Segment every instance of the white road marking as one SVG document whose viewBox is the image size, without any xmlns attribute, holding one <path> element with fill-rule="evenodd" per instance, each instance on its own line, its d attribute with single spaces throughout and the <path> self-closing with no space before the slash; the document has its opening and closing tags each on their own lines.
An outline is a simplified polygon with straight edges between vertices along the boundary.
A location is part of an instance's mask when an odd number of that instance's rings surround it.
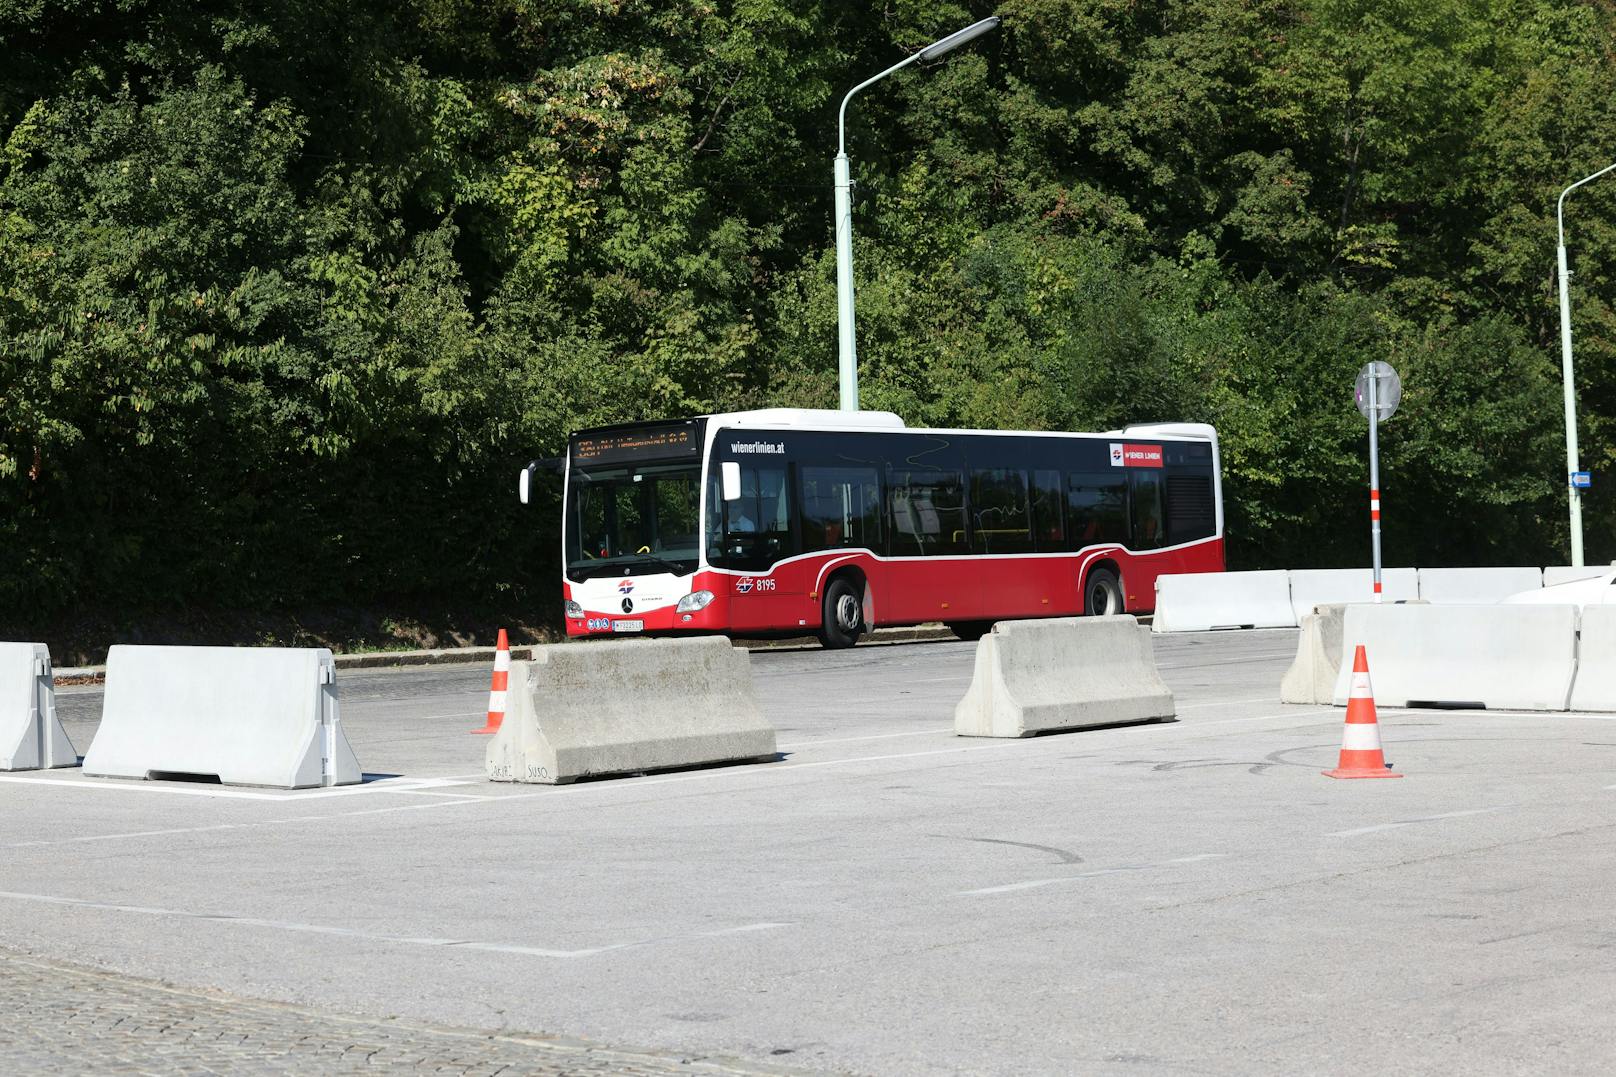
<svg viewBox="0 0 1616 1077">
<path fill-rule="evenodd" d="M 382 778 L 356 785 L 277 792 L 256 791 L 209 784 L 190 786 L 131 779 L 64 779 L 15 775 L 0 775 L 0 783 L 51 786 L 119 792 L 150 793 L 258 801 L 290 802 L 381 793 L 408 793 L 463 784 L 463 779 L 451 777 L 419 778 Z"/>
<path fill-rule="evenodd" d="M 501 798 L 490 797 L 477 800 L 442 800 L 376 809 L 286 817 L 245 822 L 93 835 L 79 835 L 56 839 L 40 839 L 10 843 L 0 848 L 17 849 L 136 839 L 144 837 L 197 834 L 221 831 L 257 829 L 296 823 L 324 822 L 351 817 L 452 807 Z"/>
<path fill-rule="evenodd" d="M 1034 751 L 1039 745 L 1072 744 L 1060 738 L 1031 738 L 905 753 L 741 767 L 718 768 L 661 776 L 586 783 L 563 787 L 545 787 L 528 792 L 457 796 L 432 802 L 237 823 L 153 831 L 139 831 L 9 843 L 0 848 L 33 848 L 81 843 L 265 827 L 470 805 L 497 804 L 547 797 L 557 798 L 553 807 L 567 807 L 585 797 L 633 791 L 655 785 L 755 777 L 802 769 L 896 760 L 1019 747 Z M 78 788 L 111 788 L 208 796 L 235 796 L 241 799 L 292 802 L 312 799 L 327 791 L 282 794 L 252 793 L 208 787 L 201 789 L 178 789 L 134 781 L 106 783 L 0 776 L 0 782 L 8 781 L 58 784 Z M 1302 719 L 1336 713 L 1333 708 L 1312 709 L 1295 708 L 1286 712 L 1249 718 L 1214 720 L 1187 726 L 1173 723 L 1124 727 L 1134 732 L 1171 731 L 1190 736 L 1207 727 L 1284 719 Z M 421 789 L 428 782 L 451 786 L 484 777 L 481 773 L 424 779 L 410 789 Z M 377 792 L 403 792 L 407 790 L 394 786 Z M 1129 745 L 1113 745 L 1109 748 L 1122 749 Z M 344 789 L 369 789 L 365 786 Z"/>
<path fill-rule="evenodd" d="M 1185 710 L 1242 705 L 1248 705 L 1258 703 L 1271 703 L 1275 702 L 1274 696 L 1271 695 L 1253 699 L 1195 703 L 1179 705 L 1177 709 Z"/>
<path fill-rule="evenodd" d="M 1198 659 L 1198 661 L 1182 664 L 1170 664 L 1158 661 L 1158 668 L 1164 670 L 1191 669 L 1212 665 L 1250 662 L 1269 659 L 1294 658 L 1296 654 L 1295 649 L 1284 652 L 1265 654 L 1229 656 L 1221 659 L 1212 656 L 1181 653 L 1177 656 Z"/>
<path fill-rule="evenodd" d="M 566 959 L 586 957 L 619 950 L 778 929 L 795 925 L 778 922 L 762 922 L 709 931 L 614 943 L 596 947 L 568 950 L 512 944 L 449 938 L 398 936 L 330 925 L 311 924 L 281 920 L 92 901 L 62 896 L 0 891 L 0 898 L 33 903 L 266 929 L 349 938 L 391 944 L 451 948 Z"/>
<path fill-rule="evenodd" d="M 1204 853 L 1153 863 L 1091 870 L 1060 877 L 1037 879 L 989 887 L 958 891 L 956 896 L 982 896 L 1016 892 L 1110 875 L 1161 868 L 1171 865 L 1200 862 L 1208 860 L 1224 858 L 1227 854 Z"/>
<path fill-rule="evenodd" d="M 256 792 L 211 785 L 201 785 L 191 788 L 160 784 L 135 779 L 121 780 L 102 780 L 91 778 L 72 780 L 5 775 L 0 777 L 0 782 L 23 785 L 55 786 L 72 788 L 121 792 L 149 793 L 264 801 L 279 801 L 295 799 L 311 799 L 324 795 L 349 795 L 353 792 L 364 791 L 364 786 L 314 790 L 300 794 L 296 791 L 281 793 Z"/>
<path fill-rule="evenodd" d="M 1112 868 L 1092 870 L 1064 877 L 1033 880 L 957 892 L 961 896 L 978 896 L 1013 892 L 1037 888 L 1089 878 L 1121 873 L 1130 869 Z"/>
<path fill-rule="evenodd" d="M 1324 836 L 1335 837 L 1347 837 L 1391 830 L 1428 822 L 1486 814 L 1503 810 L 1505 805 L 1485 808 L 1456 811 L 1334 832 L 1329 832 Z"/>
<path fill-rule="evenodd" d="M 1246 718 L 1225 719 L 1206 721 L 1199 721 L 1192 724 L 1164 723 L 1152 726 L 1148 725 L 1139 727 L 1144 730 L 1171 730 L 1191 734 L 1204 728 L 1234 724 L 1242 724 L 1286 718 L 1310 718 L 1336 714 L 1344 714 L 1344 709 L 1326 708 L 1307 709 L 1299 705 L 1294 705 L 1292 711 Z"/>
<path fill-rule="evenodd" d="M 1021 747 L 1026 748 L 1032 741 L 1017 739 L 953 748 L 876 756 L 860 756 L 800 763 L 780 763 L 758 767 L 719 768 L 658 777 L 585 783 L 563 787 L 547 786 L 529 792 L 483 795 L 467 795 L 426 803 L 230 824 L 212 825 L 152 832 L 134 832 L 10 843 L 0 848 L 25 848 L 142 837 L 151 834 L 205 833 L 215 830 L 264 827 L 293 823 L 328 821 L 336 819 L 475 804 L 495 805 L 544 797 L 557 798 L 554 807 L 565 807 L 588 794 L 626 792 L 654 785 L 710 780 L 727 777 L 747 777 L 793 770 Z M 293 802 L 311 798 L 304 796 L 253 795 L 253 799 L 266 799 Z M 102 788 L 91 783 L 61 781 L 54 783 L 80 787 Z M 459 784 L 450 779 L 427 779 L 450 784 Z"/>
<path fill-rule="evenodd" d="M 1482 716 L 1535 718 L 1551 718 L 1557 721 L 1567 719 L 1584 719 L 1598 721 L 1616 721 L 1616 714 L 1567 711 L 1519 711 L 1483 709 L 1464 710 L 1443 708 L 1409 708 L 1399 712 L 1412 716 L 1428 716 L 1434 713 L 1447 713 Z"/>
<path fill-rule="evenodd" d="M 875 735 L 802 741 L 779 745 L 782 750 L 794 750 L 826 745 L 952 733 L 953 727 L 935 727 L 927 729 Z M 1239 700 L 1223 702 L 1207 702 L 1182 705 L 1177 710 L 1187 710 L 1274 702 L 1270 696 L 1257 699 Z"/>
<path fill-rule="evenodd" d="M 25 848 L 129 839 L 241 829 L 263 825 L 259 822 L 245 824 L 218 824 L 207 826 L 173 828 L 100 835 L 79 835 L 62 839 L 24 841 L 9 844 L 5 848 Z"/>
<path fill-rule="evenodd" d="M 910 737 L 954 732 L 952 727 L 937 727 L 928 729 L 886 734 L 852 737 L 804 741 L 778 745 L 781 750 L 806 748 L 824 745 Z"/>
</svg>

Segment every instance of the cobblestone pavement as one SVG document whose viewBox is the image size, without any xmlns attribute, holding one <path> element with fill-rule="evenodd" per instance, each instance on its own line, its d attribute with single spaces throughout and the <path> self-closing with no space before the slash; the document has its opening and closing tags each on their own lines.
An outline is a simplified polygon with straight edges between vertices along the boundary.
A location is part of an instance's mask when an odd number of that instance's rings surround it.
<svg viewBox="0 0 1616 1077">
<path fill-rule="evenodd" d="M 254 1073 L 341 1074 L 395 1070 L 493 1077 L 618 1074 L 643 1077 L 673 1074 L 801 1074 L 805 1071 L 716 1058 L 624 1051 L 558 1038 L 501 1034 L 374 1019 L 331 1016 L 298 1007 L 175 988 L 148 981 L 0 951 L 0 1072 L 12 1074 L 97 1073 L 140 1074 L 231 1074 Z"/>
</svg>

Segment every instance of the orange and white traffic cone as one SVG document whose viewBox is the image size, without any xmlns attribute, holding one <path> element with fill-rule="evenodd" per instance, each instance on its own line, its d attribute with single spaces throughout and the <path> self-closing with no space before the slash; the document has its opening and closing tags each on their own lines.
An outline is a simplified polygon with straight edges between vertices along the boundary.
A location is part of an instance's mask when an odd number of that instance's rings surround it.
<svg viewBox="0 0 1616 1077">
<path fill-rule="evenodd" d="M 494 668 L 489 696 L 487 719 L 485 727 L 472 731 L 475 734 L 492 734 L 498 731 L 502 723 L 505 711 L 510 663 L 509 647 L 506 629 L 500 628 L 498 635 Z"/>
<path fill-rule="evenodd" d="M 1337 769 L 1322 772 L 1325 776 L 1342 779 L 1355 778 L 1399 778 L 1404 775 L 1389 770 L 1383 755 L 1365 648 L 1360 644 L 1356 648 L 1341 751 Z"/>
</svg>

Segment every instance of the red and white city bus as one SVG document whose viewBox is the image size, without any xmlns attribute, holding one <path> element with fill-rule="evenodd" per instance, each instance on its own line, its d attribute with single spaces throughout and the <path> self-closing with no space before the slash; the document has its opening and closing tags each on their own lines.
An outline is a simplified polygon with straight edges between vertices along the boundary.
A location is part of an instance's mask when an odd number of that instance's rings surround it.
<svg viewBox="0 0 1616 1077">
<path fill-rule="evenodd" d="M 910 429 L 893 413 L 769 409 L 585 430 L 572 435 L 564 464 L 563 587 L 568 635 L 715 632 L 749 636 L 817 634 L 827 647 L 848 647 L 872 627 L 942 621 L 967 640 L 977 638 L 997 619 L 1152 611 L 1157 575 L 1224 569 L 1223 516 L 1217 436 L 1206 424 L 1156 424 L 1097 434 Z M 532 467 L 521 476 L 526 501 Z"/>
</svg>

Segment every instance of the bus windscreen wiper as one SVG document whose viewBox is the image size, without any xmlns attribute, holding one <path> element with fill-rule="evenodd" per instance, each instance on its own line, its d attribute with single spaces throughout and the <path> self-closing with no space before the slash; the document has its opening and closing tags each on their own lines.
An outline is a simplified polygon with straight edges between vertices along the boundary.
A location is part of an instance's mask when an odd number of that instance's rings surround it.
<svg viewBox="0 0 1616 1077">
<path fill-rule="evenodd" d="M 655 554 L 646 552 L 629 555 L 635 558 L 648 560 L 664 568 L 676 576 L 684 574 L 689 571 L 677 563 Z"/>
</svg>

